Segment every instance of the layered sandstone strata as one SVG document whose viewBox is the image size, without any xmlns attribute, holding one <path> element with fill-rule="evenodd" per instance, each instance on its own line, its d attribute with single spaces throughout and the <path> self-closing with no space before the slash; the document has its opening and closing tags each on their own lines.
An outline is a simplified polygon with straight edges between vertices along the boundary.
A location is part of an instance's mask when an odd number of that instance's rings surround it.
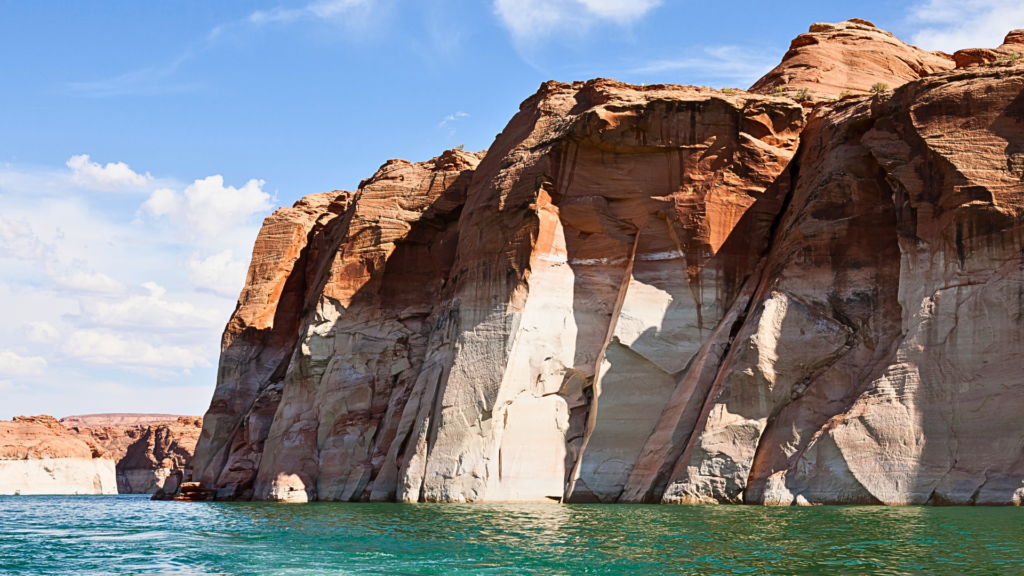
<svg viewBox="0 0 1024 576">
<path fill-rule="evenodd" d="M 65 494 L 117 494 L 114 459 L 97 444 L 86 442 L 70 432 L 55 419 L 49 416 L 29 417 L 16 417 L 11 421 L 0 421 L 0 495 Z"/>
<path fill-rule="evenodd" d="M 890 90 L 910 81 L 955 68 L 956 63 L 950 55 L 939 52 L 928 52 L 906 44 L 888 32 L 877 28 L 866 20 L 852 19 L 837 24 L 817 23 L 811 26 L 808 33 L 799 35 L 792 43 L 780 64 L 751 87 L 750 91 L 765 94 L 780 91 L 793 98 L 804 89 L 810 99 L 832 99 L 846 92 L 865 94 L 876 84 L 885 84 Z"/>
<path fill-rule="evenodd" d="M 60 421 L 66 426 L 74 423 L 70 430 L 84 439 L 100 446 L 109 452 L 116 464 L 118 494 L 152 494 L 159 491 L 174 492 L 181 480 L 184 470 L 189 469 L 202 426 L 202 417 L 159 415 L 105 414 L 65 418 Z M 85 422 L 98 424 L 107 422 L 122 424 L 88 427 L 77 425 Z"/>
<path fill-rule="evenodd" d="M 1005 63 L 955 70 L 951 59 L 912 48 L 863 21 L 811 27 L 816 39 L 793 49 L 854 67 L 852 72 L 809 61 L 793 69 L 821 66 L 823 95 L 888 80 L 897 90 L 820 104 L 805 118 L 804 107 L 788 98 L 664 85 L 638 87 L 607 80 L 568 84 L 549 82 L 526 101 L 483 158 L 453 150 L 425 163 L 390 162 L 352 194 L 314 195 L 266 220 L 238 309 L 227 330 L 218 385 L 198 448 L 190 496 L 288 501 L 528 501 L 805 504 L 826 503 L 1017 504 L 1024 495 L 1024 341 L 1024 64 Z M 768 92 L 779 68 L 754 87 Z"/>
</svg>

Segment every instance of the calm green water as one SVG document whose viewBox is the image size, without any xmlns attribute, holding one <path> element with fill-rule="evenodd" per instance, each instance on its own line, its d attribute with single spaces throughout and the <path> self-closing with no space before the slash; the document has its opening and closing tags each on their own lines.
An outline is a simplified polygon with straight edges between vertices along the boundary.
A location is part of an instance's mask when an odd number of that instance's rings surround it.
<svg viewBox="0 0 1024 576">
<path fill-rule="evenodd" d="M 1017 508 L 840 507 L 774 508 L 731 506 L 470 505 L 193 503 L 151 502 L 143 497 L 21 497 L 0 497 L 0 574 L 681 574 L 1024 574 L 1024 510 Z"/>
</svg>

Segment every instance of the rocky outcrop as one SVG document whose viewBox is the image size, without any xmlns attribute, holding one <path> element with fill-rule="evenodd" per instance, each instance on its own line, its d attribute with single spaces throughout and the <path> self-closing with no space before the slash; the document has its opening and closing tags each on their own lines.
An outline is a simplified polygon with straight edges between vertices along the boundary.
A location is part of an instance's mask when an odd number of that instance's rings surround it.
<svg viewBox="0 0 1024 576">
<path fill-rule="evenodd" d="M 906 44 L 887 31 L 881 30 L 866 20 L 852 19 L 837 24 L 817 23 L 811 26 L 808 33 L 799 35 L 792 43 L 780 64 L 751 87 L 750 91 L 764 94 L 780 92 L 793 98 L 803 90 L 809 100 L 831 100 L 846 92 L 857 94 L 868 93 L 875 84 L 883 84 L 892 89 L 910 81 L 955 68 L 955 61 L 949 54 L 924 51 Z"/>
<path fill-rule="evenodd" d="M 898 89 L 805 107 L 789 98 L 670 85 L 633 86 L 609 80 L 546 84 L 526 101 L 484 157 L 453 150 L 419 165 L 391 160 L 353 193 L 311 196 L 267 219 L 256 247 L 249 282 L 226 333 L 220 376 L 186 497 L 288 501 L 534 501 L 800 504 L 1019 504 L 1024 492 L 1024 386 L 1019 379 L 1024 361 L 1024 62 L 952 70 L 952 59 L 912 48 L 861 20 L 816 26 L 755 89 L 768 92 L 786 66 L 820 82 L 825 95 L 885 80 Z"/>
<path fill-rule="evenodd" d="M 1003 44 L 996 49 L 978 48 L 972 48 L 960 50 L 954 53 L 954 58 L 957 68 L 966 68 L 998 62 L 1012 62 L 1024 60 L 1024 30 L 1013 30 L 1006 37 Z"/>
<path fill-rule="evenodd" d="M 99 446 L 79 438 L 70 432 L 54 418 L 49 416 L 16 417 L 11 421 L 0 421 L 0 495 L 63 494 L 117 494 L 114 461 L 110 454 Z"/>
<path fill-rule="evenodd" d="M 127 424 L 95 427 L 73 426 L 69 429 L 87 441 L 100 446 L 110 453 L 116 464 L 118 494 L 153 494 L 161 490 L 173 493 L 181 481 L 184 471 L 190 467 L 202 425 L 202 418 L 185 416 L 145 415 L 109 414 L 65 418 L 60 421 L 66 426 L 76 422 L 113 422 Z M 133 422 L 149 424 L 129 425 Z"/>
</svg>

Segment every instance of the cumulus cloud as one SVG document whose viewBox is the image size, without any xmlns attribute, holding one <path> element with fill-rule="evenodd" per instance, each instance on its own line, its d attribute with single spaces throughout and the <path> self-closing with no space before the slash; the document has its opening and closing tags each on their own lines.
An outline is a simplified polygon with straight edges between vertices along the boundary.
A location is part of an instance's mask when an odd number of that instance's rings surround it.
<svg viewBox="0 0 1024 576">
<path fill-rule="evenodd" d="M 258 10 L 250 15 L 249 20 L 253 23 L 259 25 L 276 22 L 290 22 L 305 18 L 316 18 L 328 20 L 351 15 L 354 11 L 367 9 L 373 5 L 373 0 L 322 0 L 308 4 L 302 8 L 288 9 L 280 7 L 265 11 Z"/>
<path fill-rule="evenodd" d="M 134 294 L 120 300 L 85 300 L 80 303 L 84 313 L 74 318 L 77 324 L 84 327 L 103 327 L 154 332 L 159 331 L 184 332 L 195 330 L 215 330 L 221 325 L 222 317 L 217 311 L 201 309 L 188 302 L 173 302 L 162 299 L 167 290 L 153 282 L 148 282 L 141 285 L 149 294 Z"/>
<path fill-rule="evenodd" d="M 236 299 L 244 285 L 248 268 L 248 262 L 232 260 L 233 252 L 231 248 L 201 260 L 195 253 L 186 264 L 191 272 L 189 281 L 200 290 L 208 291 L 227 298 Z"/>
<path fill-rule="evenodd" d="M 99 365 L 114 365 L 125 367 L 192 368 L 198 366 L 211 366 L 204 355 L 183 347 L 171 346 L 157 346 L 135 339 L 127 339 L 120 335 L 90 330 L 80 330 L 70 335 L 61 349 L 64 354 L 70 357 L 87 363 Z"/>
<path fill-rule="evenodd" d="M 47 322 L 42 321 L 36 322 L 27 322 L 22 324 L 21 329 L 22 334 L 27 338 L 29 342 L 38 343 L 51 343 L 60 339 L 60 335 L 57 329 Z"/>
<path fill-rule="evenodd" d="M 959 49 L 976 47 L 991 48 L 1000 45 L 1008 32 L 1013 29 L 1024 28 L 1024 3 L 1001 0 L 929 0 L 911 8 L 911 20 L 924 26 L 912 38 L 913 43 L 924 49 L 945 51 L 951 53 Z"/>
<path fill-rule="evenodd" d="M 109 163 L 104 166 L 96 162 L 90 161 L 89 155 L 77 155 L 71 157 L 66 164 L 72 171 L 72 181 L 81 186 L 86 188 L 103 191 L 118 191 L 144 188 L 153 178 L 149 173 L 139 174 L 130 169 L 128 165 L 121 162 Z"/>
<path fill-rule="evenodd" d="M 545 36 L 560 28 L 568 26 L 585 26 L 593 22 L 606 22 L 621 25 L 627 25 L 641 18 L 651 10 L 661 4 L 661 0 L 495 0 L 494 9 L 503 24 L 518 41 Z"/>
<path fill-rule="evenodd" d="M 36 376 L 44 373 L 47 366 L 46 360 L 41 357 L 22 357 L 12 350 L 0 350 L 0 375 L 4 376 L 13 377 Z"/>
<path fill-rule="evenodd" d="M 224 186 L 223 176 L 215 175 L 196 181 L 181 193 L 165 188 L 156 190 L 142 206 L 142 210 L 155 217 L 166 216 L 194 236 L 209 239 L 218 237 L 235 226 L 245 223 L 254 215 L 272 209 L 270 195 L 262 191 L 264 180 L 250 180 L 241 188 L 237 189 L 231 186 Z"/>
</svg>

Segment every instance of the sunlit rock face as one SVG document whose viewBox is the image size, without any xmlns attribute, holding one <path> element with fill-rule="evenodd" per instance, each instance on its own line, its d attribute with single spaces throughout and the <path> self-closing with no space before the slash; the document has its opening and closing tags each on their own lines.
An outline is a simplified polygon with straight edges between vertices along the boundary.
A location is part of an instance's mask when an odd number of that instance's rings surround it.
<svg viewBox="0 0 1024 576">
<path fill-rule="evenodd" d="M 1024 66 L 1007 62 L 952 71 L 953 59 L 913 49 L 861 20 L 812 28 L 837 62 L 921 60 L 895 91 L 804 106 L 786 97 L 668 85 L 634 86 L 610 80 L 568 84 L 549 82 L 525 102 L 485 155 L 452 150 L 424 163 L 391 160 L 354 192 L 310 196 L 266 220 L 238 309 L 227 329 L 218 385 L 197 451 L 194 479 L 223 499 L 440 502 L 521 501 L 809 504 L 822 503 L 1019 504 L 1024 478 L 1022 311 L 1024 307 Z M 860 90 L 864 74 L 835 75 L 829 86 Z"/>
<path fill-rule="evenodd" d="M 90 495 L 117 494 L 115 462 L 111 455 L 100 446 L 79 437 L 68 430 L 52 416 L 34 416 L 30 417 L 16 417 L 11 421 L 0 421 L 0 495 L 70 495 L 75 494 Z"/>
<path fill-rule="evenodd" d="M 886 89 L 893 89 L 905 83 L 955 68 L 957 61 L 946 53 L 924 51 L 901 41 L 891 33 L 877 28 L 871 22 L 855 18 L 841 23 L 817 23 L 812 25 L 808 32 L 795 38 L 780 64 L 751 87 L 752 92 L 771 94 L 780 91 L 792 97 L 803 91 L 804 97 L 817 101 L 833 99 L 845 93 L 865 94 L 878 84 L 886 85 Z"/>
</svg>

